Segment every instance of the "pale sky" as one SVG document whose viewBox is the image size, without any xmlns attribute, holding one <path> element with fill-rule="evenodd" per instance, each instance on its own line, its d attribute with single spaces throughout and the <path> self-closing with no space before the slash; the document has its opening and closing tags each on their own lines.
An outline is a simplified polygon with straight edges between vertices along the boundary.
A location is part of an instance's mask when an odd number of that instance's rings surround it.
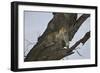
<svg viewBox="0 0 100 73">
<path fill-rule="evenodd" d="M 24 11 L 24 23 L 25 27 L 24 29 L 24 33 L 25 37 L 24 35 L 25 41 L 24 40 L 25 44 L 25 49 L 24 47 L 25 51 L 25 55 L 27 55 L 27 54 L 30 50 L 36 43 L 39 36 L 42 35 L 46 28 L 48 23 L 53 17 L 52 13 L 48 12 L 36 12 L 28 11 Z M 81 43 L 78 47 L 80 47 L 80 49 L 77 49 L 82 56 L 78 56 L 80 55 L 75 51 L 75 53 L 69 56 L 64 58 L 65 59 L 69 60 L 70 59 L 89 59 L 90 57 L 90 38 L 84 45 L 83 47 Z M 88 18 L 82 25 L 79 29 L 78 32 L 77 32 L 72 40 L 71 42 L 70 40 L 70 46 L 72 45 L 81 38 L 85 35 L 85 33 L 89 31 L 90 29 L 90 18 Z M 79 17 L 83 14 L 78 14 L 78 18 Z"/>
</svg>

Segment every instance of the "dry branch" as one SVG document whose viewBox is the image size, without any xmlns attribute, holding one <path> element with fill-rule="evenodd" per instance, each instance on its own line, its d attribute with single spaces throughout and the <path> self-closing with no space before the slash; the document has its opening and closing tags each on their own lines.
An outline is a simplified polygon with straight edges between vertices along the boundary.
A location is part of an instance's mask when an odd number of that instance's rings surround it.
<svg viewBox="0 0 100 73">
<path fill-rule="evenodd" d="M 69 40 L 71 41 L 75 34 L 78 30 L 79 28 L 82 24 L 90 15 L 91 14 L 84 14 L 80 17 L 79 18 L 76 22 L 75 25 L 70 28 L 70 36 Z"/>
</svg>

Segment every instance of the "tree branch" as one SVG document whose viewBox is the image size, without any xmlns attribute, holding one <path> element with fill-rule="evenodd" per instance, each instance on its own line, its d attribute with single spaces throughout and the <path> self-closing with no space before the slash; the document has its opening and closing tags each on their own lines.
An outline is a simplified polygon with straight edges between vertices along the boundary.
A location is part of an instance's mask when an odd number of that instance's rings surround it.
<svg viewBox="0 0 100 73">
<path fill-rule="evenodd" d="M 76 21 L 75 25 L 70 28 L 70 34 L 69 32 L 70 35 L 69 40 L 71 41 L 75 34 L 78 30 L 79 28 L 82 24 L 90 15 L 91 14 L 84 14 Z"/>
<path fill-rule="evenodd" d="M 84 37 L 75 43 L 70 49 L 73 50 L 77 47 L 80 43 L 85 44 L 85 43 L 90 37 L 90 31 L 86 33 Z"/>
</svg>

